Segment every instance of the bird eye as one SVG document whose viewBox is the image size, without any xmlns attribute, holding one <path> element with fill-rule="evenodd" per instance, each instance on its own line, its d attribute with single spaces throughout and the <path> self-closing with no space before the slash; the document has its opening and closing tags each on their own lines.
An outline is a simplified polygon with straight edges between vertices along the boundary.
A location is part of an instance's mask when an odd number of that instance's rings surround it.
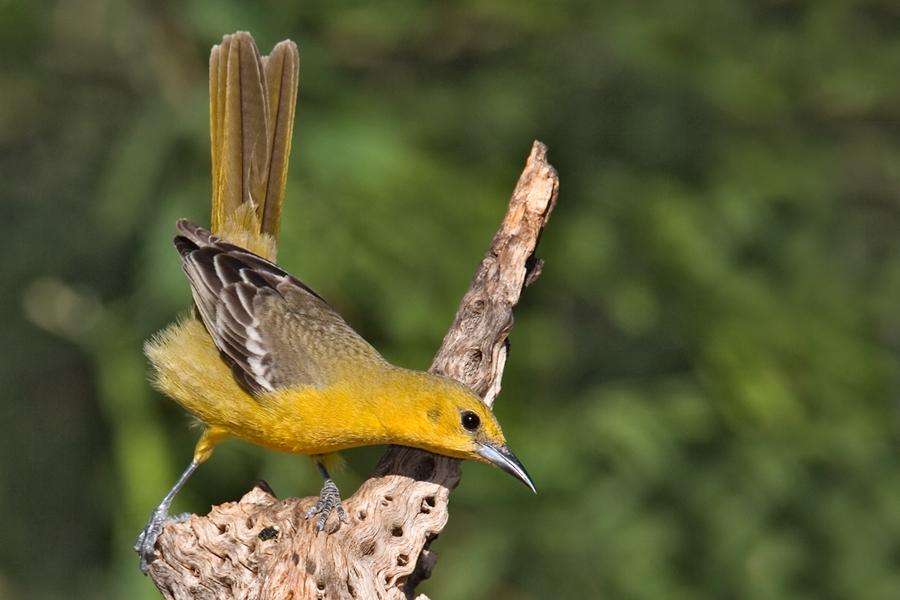
<svg viewBox="0 0 900 600">
<path fill-rule="evenodd" d="M 470 411 L 462 412 L 461 421 L 463 426 L 466 430 L 473 431 L 479 427 L 480 423 L 480 418 L 474 413 Z"/>
</svg>

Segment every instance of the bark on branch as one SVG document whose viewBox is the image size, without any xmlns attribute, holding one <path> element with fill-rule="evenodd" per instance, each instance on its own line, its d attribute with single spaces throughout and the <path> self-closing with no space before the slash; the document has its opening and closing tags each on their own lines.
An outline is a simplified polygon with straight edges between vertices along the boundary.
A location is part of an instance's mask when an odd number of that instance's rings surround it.
<svg viewBox="0 0 900 600">
<path fill-rule="evenodd" d="M 149 574 L 165 597 L 172 600 L 303 599 L 413 599 L 418 583 L 429 577 L 437 556 L 428 547 L 447 522 L 449 494 L 461 480 L 458 460 L 414 449 L 391 445 L 357 493 L 343 502 L 349 522 L 341 525 L 336 518 L 329 519 L 325 531 L 316 534 L 314 519 L 307 521 L 302 516 L 317 498 L 278 500 L 263 481 L 236 503 L 215 506 L 206 517 L 195 516 L 186 522 L 169 525 L 158 539 L 159 558 L 151 563 Z M 536 141 L 515 190 L 504 221 L 474 276 L 430 369 L 465 382 L 491 406 L 498 394 L 508 346 L 507 339 L 513 323 L 513 312 L 523 289 L 538 277 L 543 263 L 533 254 L 557 197 L 558 175 L 546 161 L 546 146 Z"/>
</svg>

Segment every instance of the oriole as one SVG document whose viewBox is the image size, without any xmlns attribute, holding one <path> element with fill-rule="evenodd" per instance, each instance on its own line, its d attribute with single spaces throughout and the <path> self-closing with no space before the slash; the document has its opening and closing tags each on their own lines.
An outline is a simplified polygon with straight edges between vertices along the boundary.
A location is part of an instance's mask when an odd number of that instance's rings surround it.
<svg viewBox="0 0 900 600">
<path fill-rule="evenodd" d="M 260 57 L 250 35 L 242 32 L 226 37 L 212 50 L 210 72 L 213 197 L 212 233 L 190 221 L 180 219 L 175 243 L 192 290 L 196 310 L 148 340 L 145 349 L 154 370 L 154 384 L 199 419 L 205 427 L 189 466 L 155 510 L 135 545 L 144 572 L 153 556 L 156 539 L 166 524 L 188 517 L 167 515 L 175 494 L 220 441 L 231 435 L 277 451 L 311 455 L 325 482 L 316 505 L 305 516 L 320 515 L 315 526 L 321 531 L 332 509 L 346 522 L 337 488 L 325 469 L 329 458 L 341 449 L 376 444 L 403 444 L 462 459 L 474 459 L 500 467 L 535 490 L 526 471 L 508 448 L 496 419 L 482 401 L 463 385 L 446 377 L 392 366 L 354 331 L 316 292 L 274 264 L 296 97 L 298 55 L 293 42 L 281 42 L 268 57 Z"/>
</svg>

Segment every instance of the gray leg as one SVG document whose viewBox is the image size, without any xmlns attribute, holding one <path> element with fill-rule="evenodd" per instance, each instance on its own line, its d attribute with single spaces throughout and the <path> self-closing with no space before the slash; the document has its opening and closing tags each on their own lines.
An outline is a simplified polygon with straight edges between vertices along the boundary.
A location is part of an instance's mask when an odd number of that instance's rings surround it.
<svg viewBox="0 0 900 600">
<path fill-rule="evenodd" d="M 328 518 L 332 510 L 336 509 L 339 517 L 340 521 L 346 523 L 347 519 L 340 502 L 340 495 L 337 487 L 322 464 L 316 462 L 316 465 L 324 479 L 324 484 L 319 497 L 317 504 L 313 507 L 304 515 L 307 520 L 317 514 L 321 513 L 316 523 L 316 531 L 322 531 Z"/>
<path fill-rule="evenodd" d="M 153 560 L 156 541 L 163 528 L 170 523 L 186 521 L 191 517 L 191 513 L 182 513 L 172 516 L 168 516 L 168 511 L 175 496 L 190 476 L 199 465 L 196 461 L 192 461 L 173 487 L 153 511 L 147 525 L 137 538 L 134 549 L 140 556 L 140 567 L 142 572 L 146 574 L 148 569 L 148 563 Z"/>
</svg>

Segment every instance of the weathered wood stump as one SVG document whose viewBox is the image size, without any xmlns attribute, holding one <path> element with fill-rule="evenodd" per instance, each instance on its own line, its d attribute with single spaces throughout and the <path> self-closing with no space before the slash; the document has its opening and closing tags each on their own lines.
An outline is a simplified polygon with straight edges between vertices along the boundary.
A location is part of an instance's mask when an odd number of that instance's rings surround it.
<svg viewBox="0 0 900 600">
<path fill-rule="evenodd" d="M 149 574 L 165 597 L 173 600 L 328 599 L 412 599 L 419 582 L 429 577 L 437 557 L 428 547 L 448 520 L 449 493 L 458 485 L 461 474 L 458 460 L 410 448 L 390 446 L 369 478 L 343 505 L 349 520 L 344 525 L 333 515 L 322 532 L 315 532 L 315 521 L 302 517 L 317 498 L 277 500 L 263 481 L 236 503 L 215 506 L 207 516 L 167 526 L 158 539 L 158 558 L 150 563 Z M 523 289 L 538 277 L 542 264 L 533 254 L 557 198 L 558 175 L 546 161 L 546 146 L 535 142 L 502 224 L 474 276 L 430 370 L 462 381 L 491 407 L 499 391 L 508 348 L 507 339 L 513 324 L 513 312 Z"/>
</svg>

